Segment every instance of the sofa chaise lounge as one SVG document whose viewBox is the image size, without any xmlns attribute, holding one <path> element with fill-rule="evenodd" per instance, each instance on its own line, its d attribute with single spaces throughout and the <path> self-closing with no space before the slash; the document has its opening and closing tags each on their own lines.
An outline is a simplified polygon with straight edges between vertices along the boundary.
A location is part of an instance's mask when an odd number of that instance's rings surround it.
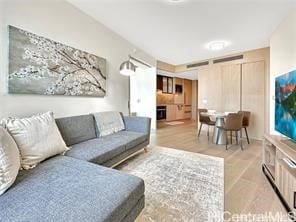
<svg viewBox="0 0 296 222">
<path fill-rule="evenodd" d="M 144 148 L 149 144 L 150 136 L 150 118 L 138 117 L 124 117 L 125 130 L 103 137 L 99 137 L 99 132 L 96 126 L 94 116 L 92 115 L 78 116 L 56 119 L 56 122 L 65 142 L 71 149 L 64 155 L 58 155 L 44 161 L 32 170 L 24 170 L 20 172 L 15 182 L 10 189 L 0 196 L 0 222 L 37 221 L 53 221 L 57 222 L 62 221 L 112 221 L 125 222 L 134 221 L 144 207 L 144 181 L 137 177 L 109 168 L 117 164 L 138 151 Z"/>
</svg>

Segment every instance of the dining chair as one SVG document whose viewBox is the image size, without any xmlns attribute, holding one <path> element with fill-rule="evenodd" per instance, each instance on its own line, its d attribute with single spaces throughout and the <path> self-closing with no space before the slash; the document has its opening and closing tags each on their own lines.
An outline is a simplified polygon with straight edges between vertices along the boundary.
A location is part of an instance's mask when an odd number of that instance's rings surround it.
<svg viewBox="0 0 296 222">
<path fill-rule="evenodd" d="M 242 129 L 243 128 L 244 128 L 248 144 L 250 144 L 249 139 L 248 133 L 247 131 L 247 127 L 248 127 L 250 122 L 250 118 L 251 112 L 247 111 L 239 111 L 238 113 L 242 115 L 243 115 Z"/>
<path fill-rule="evenodd" d="M 208 129 L 207 134 L 209 140 L 209 127 L 211 126 L 215 126 L 215 121 L 212 121 L 209 116 L 205 116 L 200 113 L 205 113 L 209 111 L 206 109 L 198 109 L 199 116 L 200 128 L 199 127 L 198 137 L 200 136 L 201 128 L 202 130 L 202 125 L 204 124 L 208 126 Z"/>
<path fill-rule="evenodd" d="M 221 133 L 226 133 L 226 151 L 228 148 L 228 132 L 235 132 L 237 144 L 238 142 L 238 132 L 240 132 L 240 146 L 243 151 L 243 149 L 241 137 L 242 124 L 243 120 L 243 115 L 238 113 L 229 113 L 226 118 L 226 120 L 224 126 L 219 126 L 218 129 L 217 144 Z"/>
</svg>

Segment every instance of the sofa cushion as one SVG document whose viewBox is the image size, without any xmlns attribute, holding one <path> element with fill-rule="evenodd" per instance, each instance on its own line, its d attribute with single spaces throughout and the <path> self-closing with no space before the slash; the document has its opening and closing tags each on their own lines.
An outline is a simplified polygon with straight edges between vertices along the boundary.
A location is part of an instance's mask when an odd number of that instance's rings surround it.
<svg viewBox="0 0 296 222">
<path fill-rule="evenodd" d="M 64 118 L 56 119 L 56 122 L 64 140 L 68 146 L 82 142 L 87 140 L 96 138 L 95 122 L 94 119 L 93 115 L 83 115 L 81 116 L 66 117 Z"/>
<path fill-rule="evenodd" d="M 111 135 L 110 136 L 110 137 L 122 140 L 126 145 L 126 149 L 128 150 L 144 142 L 148 139 L 146 134 L 137 132 L 129 131 L 121 131 L 115 134 Z"/>
<path fill-rule="evenodd" d="M 108 137 L 99 138 L 90 140 L 77 144 L 73 145 L 71 149 L 64 155 L 69 156 L 75 158 L 99 164 L 101 164 L 113 158 L 121 153 L 125 151 L 125 143 L 120 138 L 116 138 L 107 136 Z"/>
<path fill-rule="evenodd" d="M 34 168 L 37 164 L 46 159 L 55 155 L 63 153 L 68 150 L 68 148 L 65 143 L 59 131 L 57 126 L 52 112 L 45 112 L 47 113 L 35 115 L 31 117 L 19 119 L 17 118 L 10 118 L 3 120 L 3 123 L 7 129 L 14 139 L 20 151 L 21 157 L 21 167 L 24 169 L 29 169 Z"/>
<path fill-rule="evenodd" d="M 86 221 L 90 222 L 109 221 L 122 221 L 144 195 L 144 183 L 142 179 L 111 169 L 69 157 L 62 156 L 58 156 L 42 163 L 37 167 L 29 171 L 22 171 L 13 186 L 0 197 L 0 214 L 1 222 L 36 221 L 53 221 L 57 222 L 68 221 Z"/>
</svg>

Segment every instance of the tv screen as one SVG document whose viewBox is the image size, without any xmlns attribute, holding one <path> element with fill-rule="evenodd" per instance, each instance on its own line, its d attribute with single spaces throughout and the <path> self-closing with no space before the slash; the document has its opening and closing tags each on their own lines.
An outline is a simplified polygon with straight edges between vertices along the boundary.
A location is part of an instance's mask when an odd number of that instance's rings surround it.
<svg viewBox="0 0 296 222">
<path fill-rule="evenodd" d="M 277 131 L 294 140 L 296 140 L 296 70 L 290 72 L 280 76 L 276 78 L 275 83 L 275 128 Z"/>
</svg>

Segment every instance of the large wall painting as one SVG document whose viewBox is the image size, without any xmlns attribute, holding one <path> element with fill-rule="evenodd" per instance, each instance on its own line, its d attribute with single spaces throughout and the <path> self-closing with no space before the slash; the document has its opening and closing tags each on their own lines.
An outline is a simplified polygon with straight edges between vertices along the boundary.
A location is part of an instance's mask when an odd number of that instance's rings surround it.
<svg viewBox="0 0 296 222">
<path fill-rule="evenodd" d="M 83 96 L 104 97 L 106 93 L 106 61 L 105 59 L 60 43 L 17 28 L 9 25 L 9 78 L 8 82 L 9 93 L 24 94 L 62 95 L 69 96 Z"/>
</svg>

